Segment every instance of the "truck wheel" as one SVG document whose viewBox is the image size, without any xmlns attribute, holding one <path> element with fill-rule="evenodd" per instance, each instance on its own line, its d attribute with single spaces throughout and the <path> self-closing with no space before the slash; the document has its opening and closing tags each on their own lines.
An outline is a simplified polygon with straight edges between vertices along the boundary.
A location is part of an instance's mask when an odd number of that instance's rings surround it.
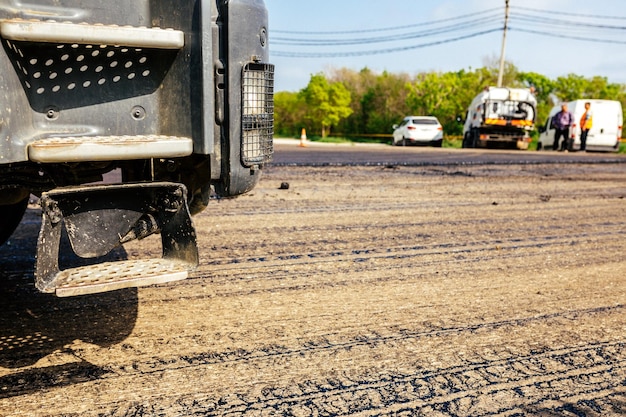
<svg viewBox="0 0 626 417">
<path fill-rule="evenodd" d="M 18 203 L 7 205 L 0 205 L 0 245 L 4 244 L 7 241 L 19 224 L 26 210 L 29 199 L 28 197 Z"/>
</svg>

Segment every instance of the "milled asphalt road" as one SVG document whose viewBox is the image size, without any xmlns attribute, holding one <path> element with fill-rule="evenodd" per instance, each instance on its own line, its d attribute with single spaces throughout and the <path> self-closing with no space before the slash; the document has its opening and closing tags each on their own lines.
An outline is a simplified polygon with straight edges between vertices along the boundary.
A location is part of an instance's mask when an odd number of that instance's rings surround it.
<svg viewBox="0 0 626 417">
<path fill-rule="evenodd" d="M 500 165 L 513 164 L 567 164 L 576 163 L 589 164 L 612 163 L 626 163 L 626 154 L 591 152 L 522 151 L 518 150 L 438 148 L 428 147 L 398 147 L 382 144 L 333 144 L 305 141 L 306 147 L 302 147 L 300 140 L 288 139 L 275 139 L 275 152 L 273 160 L 273 165 L 344 166 L 383 166 L 387 165 L 410 166 Z"/>
<path fill-rule="evenodd" d="M 622 155 L 555 153 L 316 145 L 300 148 L 297 141 L 276 143 L 275 164 L 267 167 L 254 191 L 235 199 L 212 199 L 208 209 L 194 217 L 201 262 L 188 279 L 168 284 L 65 299 L 38 293 L 33 287 L 33 269 L 40 210 L 32 205 L 11 240 L 0 251 L 0 417 L 357 416 L 543 416 L 588 417 L 626 415 L 626 166 Z M 158 235 L 124 245 L 113 256 L 130 260 L 161 255 Z"/>
</svg>

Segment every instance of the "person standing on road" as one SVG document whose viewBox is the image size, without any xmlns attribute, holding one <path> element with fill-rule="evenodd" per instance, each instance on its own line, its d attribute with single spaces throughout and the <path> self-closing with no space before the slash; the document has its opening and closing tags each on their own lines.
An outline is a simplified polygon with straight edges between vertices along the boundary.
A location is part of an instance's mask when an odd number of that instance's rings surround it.
<svg viewBox="0 0 626 417">
<path fill-rule="evenodd" d="M 570 128 L 573 122 L 573 117 L 572 113 L 568 111 L 567 104 L 563 103 L 561 107 L 561 110 L 553 116 L 552 122 L 555 129 L 555 134 L 553 146 L 553 150 L 559 150 L 559 141 L 562 136 L 563 140 L 561 143 L 560 150 L 563 151 L 569 147 L 568 145 Z"/>
<path fill-rule="evenodd" d="M 586 145 L 588 133 L 592 126 L 592 112 L 590 109 L 591 103 L 586 101 L 585 105 L 585 112 L 581 118 L 580 122 L 581 134 L 580 138 L 581 142 L 580 148 L 581 152 L 586 150 Z"/>
</svg>

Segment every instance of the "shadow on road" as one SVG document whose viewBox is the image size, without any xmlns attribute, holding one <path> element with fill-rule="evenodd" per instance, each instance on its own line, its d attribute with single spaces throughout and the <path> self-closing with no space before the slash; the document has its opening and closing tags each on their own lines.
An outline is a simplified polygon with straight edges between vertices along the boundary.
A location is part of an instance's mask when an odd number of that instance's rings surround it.
<svg viewBox="0 0 626 417">
<path fill-rule="evenodd" d="M 119 343 L 129 336 L 136 322 L 138 306 L 138 294 L 136 288 L 93 295 L 68 298 L 59 298 L 53 295 L 39 293 L 34 286 L 34 265 L 38 230 L 40 226 L 38 210 L 28 210 L 21 224 L 8 242 L 0 248 L 0 367 L 17 369 L 29 366 L 56 351 L 62 351 L 76 340 L 105 347 Z M 76 358 L 80 362 L 38 369 L 29 369 L 0 378 L 0 398 L 20 395 L 47 387 L 82 382 L 99 377 L 105 371 Z M 63 238 L 61 248 L 61 262 L 65 267 L 85 263 L 70 251 L 68 240 Z M 106 256 L 106 261 L 126 259 L 126 252 L 121 248 Z"/>
</svg>

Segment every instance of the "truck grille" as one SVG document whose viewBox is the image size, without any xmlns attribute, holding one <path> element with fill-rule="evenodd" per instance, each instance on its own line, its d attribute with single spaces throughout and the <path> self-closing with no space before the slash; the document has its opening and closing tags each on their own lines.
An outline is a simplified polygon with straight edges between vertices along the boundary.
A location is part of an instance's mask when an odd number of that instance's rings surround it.
<svg viewBox="0 0 626 417">
<path fill-rule="evenodd" d="M 273 153 L 274 111 L 274 65 L 259 63 L 249 63 L 244 68 L 242 82 L 242 161 L 245 166 L 251 166 L 271 161 Z"/>
</svg>

